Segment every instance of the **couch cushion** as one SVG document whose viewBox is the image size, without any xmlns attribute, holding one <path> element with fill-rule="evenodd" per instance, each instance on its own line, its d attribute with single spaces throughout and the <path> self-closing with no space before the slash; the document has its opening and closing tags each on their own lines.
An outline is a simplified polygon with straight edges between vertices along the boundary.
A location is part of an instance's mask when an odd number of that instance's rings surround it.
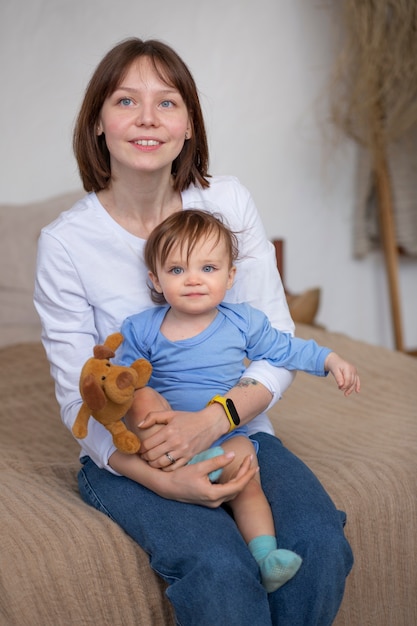
<svg viewBox="0 0 417 626">
<path fill-rule="evenodd" d="M 52 221 L 64 210 L 70 208 L 75 201 L 84 195 L 82 189 L 57 196 L 44 201 L 27 204 L 6 204 L 0 205 L 0 346 L 23 341 L 40 340 L 40 323 L 33 302 L 33 291 L 37 244 L 41 228 Z"/>
</svg>

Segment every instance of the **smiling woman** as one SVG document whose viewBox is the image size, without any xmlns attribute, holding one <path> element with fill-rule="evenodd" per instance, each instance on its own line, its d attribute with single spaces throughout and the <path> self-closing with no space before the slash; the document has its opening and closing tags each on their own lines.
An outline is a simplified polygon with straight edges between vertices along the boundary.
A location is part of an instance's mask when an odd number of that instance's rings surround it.
<svg viewBox="0 0 417 626">
<path fill-rule="evenodd" d="M 123 79 L 123 83 L 104 101 L 97 128 L 98 137 L 104 134 L 110 157 L 110 166 L 114 176 L 123 176 L 122 169 L 152 171 L 159 171 L 161 176 L 165 176 L 165 168 L 171 174 L 172 163 L 179 155 L 183 147 L 185 138 L 191 136 L 191 127 L 187 108 L 181 95 L 176 89 L 171 88 L 167 89 L 167 84 L 155 72 L 154 66 L 149 59 L 143 57 L 131 65 Z M 104 201 L 108 195 L 105 190 L 100 192 Z M 153 155 L 149 159 L 140 157 L 149 154 Z"/>
<path fill-rule="evenodd" d="M 204 123 L 195 82 L 187 67 L 173 50 L 162 42 L 145 41 L 141 43 L 140 50 L 136 39 L 130 39 L 113 48 L 102 60 L 89 83 L 78 118 L 74 136 L 73 145 L 84 187 L 88 191 L 98 191 L 108 186 L 111 174 L 110 155 L 106 140 L 100 130 L 100 118 L 104 104 L 114 96 L 117 105 L 117 97 L 134 103 L 137 89 L 141 87 L 149 94 L 148 87 L 141 78 L 150 78 L 154 89 L 159 90 L 155 106 L 171 109 L 171 104 L 167 107 L 167 102 L 185 107 L 185 112 L 189 117 L 189 129 L 184 127 L 182 138 L 188 140 L 172 163 L 173 185 L 176 190 L 180 190 L 195 182 L 204 188 L 208 186 L 207 180 L 208 168 L 208 146 Z M 137 72 L 130 72 L 134 66 Z M 131 85 L 128 76 L 134 81 Z"/>
</svg>

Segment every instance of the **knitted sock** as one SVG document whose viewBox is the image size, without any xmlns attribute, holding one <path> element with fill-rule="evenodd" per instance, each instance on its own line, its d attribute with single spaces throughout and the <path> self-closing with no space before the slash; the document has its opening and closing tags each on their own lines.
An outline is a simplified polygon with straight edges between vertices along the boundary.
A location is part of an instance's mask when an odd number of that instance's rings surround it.
<svg viewBox="0 0 417 626">
<path fill-rule="evenodd" d="M 262 535 L 249 542 L 248 548 L 260 567 L 262 582 L 268 593 L 271 593 L 283 585 L 295 575 L 299 568 L 302 562 L 301 557 L 291 551 L 284 549 L 277 549 L 277 544 L 275 536 Z"/>
<path fill-rule="evenodd" d="M 224 449 L 220 446 L 215 446 L 204 451 L 194 456 L 189 462 L 189 464 L 193 464 L 202 461 L 207 460 L 220 455 L 224 454 Z M 222 468 L 213 471 L 209 474 L 209 478 L 212 483 L 216 482 L 219 478 L 222 472 Z"/>
</svg>

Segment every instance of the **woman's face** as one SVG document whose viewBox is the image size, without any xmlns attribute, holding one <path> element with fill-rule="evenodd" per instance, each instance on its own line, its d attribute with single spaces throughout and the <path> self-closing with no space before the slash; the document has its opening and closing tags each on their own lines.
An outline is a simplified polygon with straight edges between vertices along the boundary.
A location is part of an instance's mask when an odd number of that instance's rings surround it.
<svg viewBox="0 0 417 626">
<path fill-rule="evenodd" d="M 97 131 L 98 135 L 104 134 L 110 156 L 112 176 L 121 176 L 124 171 L 155 172 L 167 169 L 170 173 L 172 163 L 182 150 L 186 136 L 191 137 L 191 127 L 187 108 L 179 92 L 161 80 L 147 57 L 143 57 L 132 63 L 118 89 L 105 100 L 101 112 Z"/>
</svg>

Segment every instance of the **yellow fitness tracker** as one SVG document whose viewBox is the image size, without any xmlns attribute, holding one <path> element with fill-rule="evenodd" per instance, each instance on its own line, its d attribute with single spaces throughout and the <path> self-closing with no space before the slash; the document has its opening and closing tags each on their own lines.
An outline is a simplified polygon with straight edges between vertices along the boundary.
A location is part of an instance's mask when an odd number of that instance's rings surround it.
<svg viewBox="0 0 417 626">
<path fill-rule="evenodd" d="M 214 403 L 218 403 L 222 405 L 230 424 L 229 432 L 236 428 L 240 423 L 240 418 L 233 402 L 230 398 L 226 398 L 220 395 L 216 395 L 208 402 L 208 406 Z"/>
</svg>

